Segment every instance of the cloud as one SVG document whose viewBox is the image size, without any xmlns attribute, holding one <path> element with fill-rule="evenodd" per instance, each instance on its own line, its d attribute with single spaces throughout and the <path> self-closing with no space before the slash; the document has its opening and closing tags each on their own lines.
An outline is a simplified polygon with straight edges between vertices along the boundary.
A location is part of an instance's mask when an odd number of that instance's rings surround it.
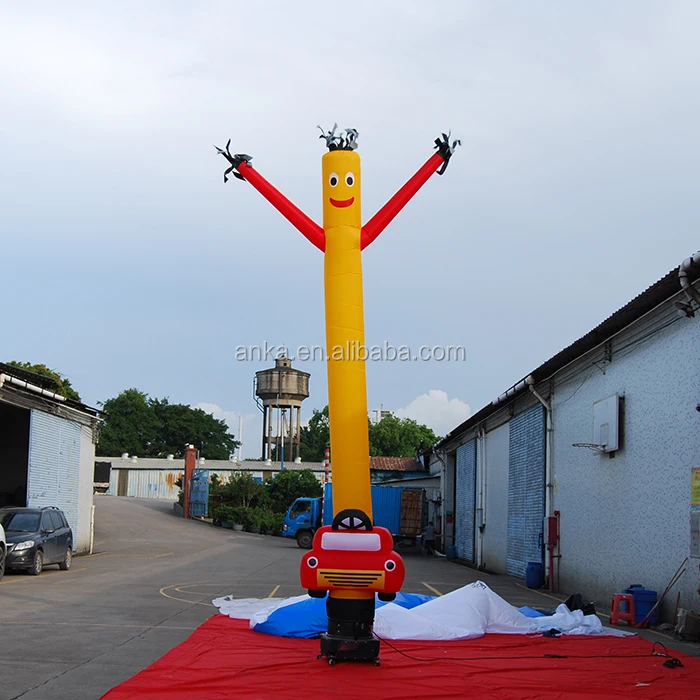
<svg viewBox="0 0 700 700">
<path fill-rule="evenodd" d="M 260 414 L 248 413 L 242 413 L 232 410 L 228 410 L 223 408 L 217 404 L 208 402 L 200 402 L 193 407 L 198 408 L 220 420 L 224 420 L 237 440 L 240 438 L 239 431 L 239 418 L 243 418 L 243 432 L 242 457 L 260 457 L 260 442 L 259 437 L 261 434 L 261 421 Z"/>
<path fill-rule="evenodd" d="M 409 403 L 405 408 L 398 409 L 395 414 L 398 418 L 410 418 L 433 429 L 439 435 L 444 435 L 469 417 L 471 413 L 469 405 L 456 398 L 449 399 L 448 394 L 441 390 L 432 389 L 426 394 L 422 394 Z"/>
</svg>

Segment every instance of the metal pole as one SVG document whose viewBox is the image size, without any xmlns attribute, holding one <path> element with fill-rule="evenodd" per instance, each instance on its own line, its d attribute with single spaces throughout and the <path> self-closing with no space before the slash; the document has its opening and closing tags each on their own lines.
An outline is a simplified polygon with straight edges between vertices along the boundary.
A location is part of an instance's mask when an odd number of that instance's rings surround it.
<svg viewBox="0 0 700 700">
<path fill-rule="evenodd" d="M 276 460 L 278 460 L 280 455 L 280 443 L 281 427 L 282 413 L 278 403 L 277 408 L 278 412 L 277 425 L 277 432 L 275 438 L 276 455 Z"/>
<path fill-rule="evenodd" d="M 281 409 L 280 413 L 281 415 L 281 424 L 280 439 L 279 441 L 281 445 L 281 464 L 280 471 L 284 471 L 284 456 L 285 440 L 284 436 L 285 418 L 285 409 Z"/>
<path fill-rule="evenodd" d="M 267 434 L 268 407 L 265 404 L 263 407 L 263 419 L 262 442 L 262 460 L 265 461 L 267 457 L 266 452 Z"/>
<path fill-rule="evenodd" d="M 290 407 L 289 433 L 289 458 L 290 462 L 293 462 L 295 458 L 294 451 L 294 407 Z"/>
<path fill-rule="evenodd" d="M 242 458 L 242 440 L 243 424 L 243 420 L 242 416 L 239 416 L 239 428 L 238 432 L 239 432 L 238 438 L 239 444 L 237 452 L 237 458 L 240 462 Z"/>
</svg>

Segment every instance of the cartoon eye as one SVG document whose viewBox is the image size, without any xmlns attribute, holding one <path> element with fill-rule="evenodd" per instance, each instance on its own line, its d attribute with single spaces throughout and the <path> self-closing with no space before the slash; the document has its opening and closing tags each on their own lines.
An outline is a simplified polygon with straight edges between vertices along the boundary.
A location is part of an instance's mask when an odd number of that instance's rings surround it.
<svg viewBox="0 0 700 700">
<path fill-rule="evenodd" d="M 354 175 L 352 172 L 348 172 L 345 177 L 345 181 L 348 186 L 352 186 L 353 185 L 355 180 Z"/>
<path fill-rule="evenodd" d="M 389 571 L 393 571 L 396 567 L 396 563 L 392 560 L 387 560 L 384 565 L 386 570 Z"/>
<path fill-rule="evenodd" d="M 307 565 L 311 568 L 316 568 L 318 565 L 318 560 L 314 557 L 310 557 L 307 561 Z"/>
<path fill-rule="evenodd" d="M 334 172 L 332 172 L 329 177 L 329 183 L 331 187 L 336 187 L 339 181 L 338 175 Z"/>
</svg>

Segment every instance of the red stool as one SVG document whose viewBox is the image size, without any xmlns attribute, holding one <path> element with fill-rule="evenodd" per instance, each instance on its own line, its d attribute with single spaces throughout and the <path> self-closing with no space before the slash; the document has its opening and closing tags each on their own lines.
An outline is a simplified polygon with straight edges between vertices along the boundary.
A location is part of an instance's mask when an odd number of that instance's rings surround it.
<svg viewBox="0 0 700 700">
<path fill-rule="evenodd" d="M 617 593 L 613 595 L 611 608 L 610 621 L 611 625 L 617 625 L 619 620 L 627 622 L 629 626 L 636 626 L 635 619 L 634 600 L 634 596 L 630 594 L 625 594 Z M 627 609 L 621 610 L 622 604 L 624 604 Z"/>
</svg>

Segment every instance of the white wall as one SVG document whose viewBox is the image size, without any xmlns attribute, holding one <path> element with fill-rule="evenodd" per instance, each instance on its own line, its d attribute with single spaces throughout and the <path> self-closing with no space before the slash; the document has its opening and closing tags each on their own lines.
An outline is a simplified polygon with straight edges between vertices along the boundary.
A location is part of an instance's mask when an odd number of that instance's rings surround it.
<svg viewBox="0 0 700 700">
<path fill-rule="evenodd" d="M 152 498 L 172 500 L 177 500 L 180 489 L 174 482 L 183 477 L 184 471 L 183 467 L 170 469 L 149 469 L 137 467 L 124 470 L 113 467 L 110 471 L 110 480 L 107 495 L 116 496 L 118 489 L 118 480 L 120 471 L 126 471 L 128 475 L 127 496 L 141 498 Z M 245 473 L 255 478 L 264 479 L 265 472 L 258 470 L 248 470 L 237 467 L 229 470 L 209 469 L 210 479 L 215 473 L 221 482 L 227 482 L 232 473 Z M 323 484 L 324 472 L 313 472 L 317 479 Z M 280 473 L 278 470 L 270 472 L 274 475 Z M 156 460 L 147 460 L 151 462 Z"/>
<path fill-rule="evenodd" d="M 482 564 L 487 570 L 506 574 L 508 505 L 509 441 L 509 422 L 487 433 L 484 442 L 484 466 L 486 475 L 484 520 L 485 524 L 482 542 Z"/>
<path fill-rule="evenodd" d="M 682 319 L 631 348 L 623 346 L 640 333 L 639 326 L 616 340 L 611 364 L 587 365 L 566 384 L 556 382 L 553 399 L 553 508 L 561 510 L 561 590 L 576 591 L 600 601 L 608 601 L 611 594 L 637 582 L 660 593 L 689 552 L 690 469 L 700 465 L 700 414 L 695 409 L 700 400 L 700 319 Z M 623 446 L 613 459 L 586 449 L 572 447 L 572 443 L 593 442 L 593 403 L 616 392 L 624 396 Z M 666 610 L 674 608 L 677 590 L 681 592 L 681 607 L 697 608 L 698 559 L 690 559 L 687 572 L 671 593 Z M 672 308 L 656 313 L 662 322 L 676 318 Z"/>
<path fill-rule="evenodd" d="M 83 425 L 81 429 L 80 442 L 80 463 L 78 504 L 79 504 L 77 540 L 74 544 L 74 551 L 81 553 L 87 553 L 90 548 L 92 515 L 95 450 L 93 440 L 93 432 L 91 428 Z"/>
</svg>

